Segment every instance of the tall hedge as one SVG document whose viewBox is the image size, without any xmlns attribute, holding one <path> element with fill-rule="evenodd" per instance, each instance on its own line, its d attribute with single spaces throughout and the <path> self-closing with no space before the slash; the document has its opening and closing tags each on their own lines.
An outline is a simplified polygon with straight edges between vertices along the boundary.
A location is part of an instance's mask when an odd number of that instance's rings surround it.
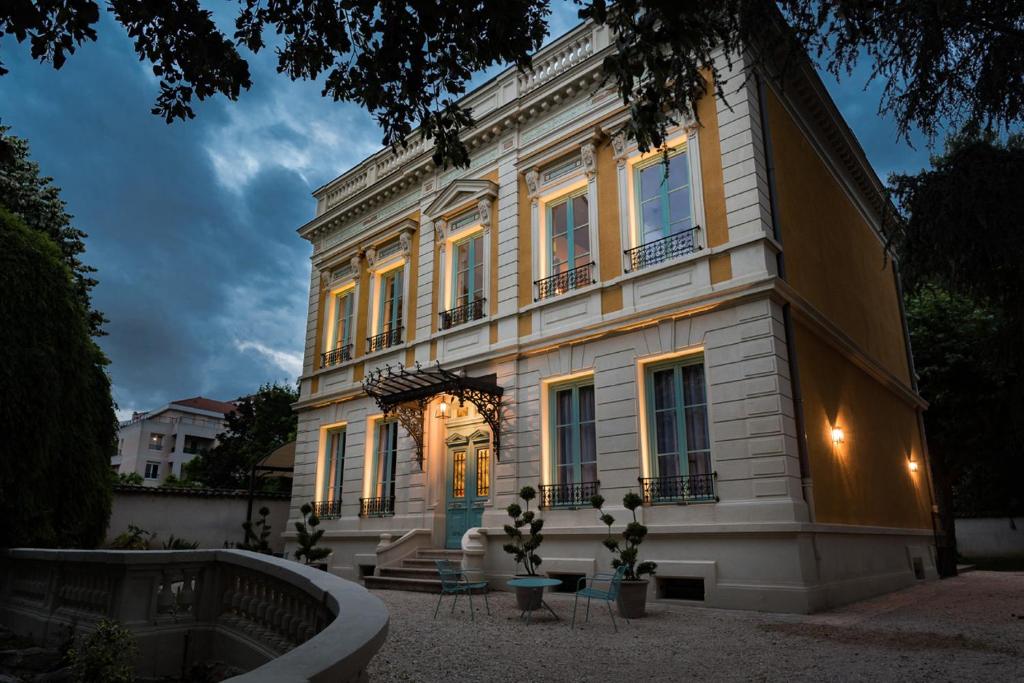
<svg viewBox="0 0 1024 683">
<path fill-rule="evenodd" d="M 0 207 L 0 453 L 0 547 L 93 547 L 103 541 L 110 514 L 112 496 L 108 462 L 116 444 L 116 421 L 104 356 L 90 336 L 89 315 L 77 292 L 73 274 L 63 261 L 59 248 L 47 235 L 28 229 L 21 220 Z"/>
</svg>

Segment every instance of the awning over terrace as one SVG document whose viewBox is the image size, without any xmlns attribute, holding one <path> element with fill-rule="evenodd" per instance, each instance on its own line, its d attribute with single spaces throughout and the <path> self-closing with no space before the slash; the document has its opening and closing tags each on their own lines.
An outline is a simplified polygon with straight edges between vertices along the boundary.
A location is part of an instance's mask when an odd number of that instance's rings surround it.
<svg viewBox="0 0 1024 683">
<path fill-rule="evenodd" d="M 384 369 L 372 370 L 363 380 L 363 390 L 373 398 L 386 416 L 394 415 L 416 443 L 417 455 L 421 468 L 423 463 L 423 429 L 424 409 L 433 398 L 439 395 L 446 395 L 462 404 L 468 401 L 474 405 L 491 430 L 495 455 L 500 458 L 500 431 L 502 387 L 498 386 L 496 374 L 474 377 L 444 369 L 437 363 L 433 366 L 422 367 L 417 361 L 415 368 L 408 368 L 399 363 L 397 369 L 389 365 Z"/>
</svg>

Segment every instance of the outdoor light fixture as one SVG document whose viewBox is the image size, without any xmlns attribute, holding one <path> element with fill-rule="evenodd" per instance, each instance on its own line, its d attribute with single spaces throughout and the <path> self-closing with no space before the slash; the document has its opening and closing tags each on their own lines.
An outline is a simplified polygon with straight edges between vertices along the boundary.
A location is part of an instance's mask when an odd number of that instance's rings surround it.
<svg viewBox="0 0 1024 683">
<path fill-rule="evenodd" d="M 843 429 L 837 426 L 831 429 L 831 435 L 832 441 L 834 445 L 838 445 L 844 442 L 845 436 Z"/>
<path fill-rule="evenodd" d="M 912 473 L 917 472 L 919 468 L 919 464 L 913 456 L 908 457 L 908 467 Z"/>
<path fill-rule="evenodd" d="M 442 398 L 442 399 L 437 408 L 437 411 L 434 416 L 443 420 L 449 418 L 449 405 L 446 398 Z"/>
</svg>

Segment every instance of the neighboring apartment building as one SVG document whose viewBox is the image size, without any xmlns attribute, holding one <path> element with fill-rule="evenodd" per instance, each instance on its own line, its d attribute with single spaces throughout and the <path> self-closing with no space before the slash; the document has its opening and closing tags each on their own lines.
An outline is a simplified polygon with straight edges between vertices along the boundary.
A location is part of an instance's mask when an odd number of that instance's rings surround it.
<svg viewBox="0 0 1024 683">
<path fill-rule="evenodd" d="M 111 459 L 112 470 L 117 473 L 137 473 L 143 477 L 145 485 L 156 486 L 170 474 L 181 477 L 183 464 L 216 444 L 216 437 L 226 429 L 226 416 L 235 410 L 235 404 L 197 396 L 172 402 L 154 411 L 135 413 L 130 420 L 121 422 L 119 426 L 117 452 Z"/>
<path fill-rule="evenodd" d="M 523 485 L 539 486 L 545 522 L 541 572 L 566 578 L 608 569 L 611 557 L 599 541 L 605 531 L 587 500 L 599 491 L 623 527 L 622 495 L 633 490 L 645 498 L 638 517 L 651 529 L 640 556 L 659 565 L 651 596 L 689 596 L 715 606 L 807 612 L 893 589 L 935 574 L 932 495 L 926 449 L 894 261 L 884 256 L 881 215 L 889 209 L 881 184 L 816 74 L 805 68 L 783 90 L 759 78 L 744 79 L 737 59 L 726 83 L 727 104 L 710 95 L 699 102 L 699 120 L 672 131 L 667 175 L 658 153 L 642 154 L 620 132 L 628 114 L 611 86 L 599 87 L 601 59 L 613 48 L 606 30 L 585 23 L 539 51 L 531 75 L 508 70 L 466 96 L 478 123 L 465 137 L 473 157 L 469 169 L 439 169 L 430 162 L 431 143 L 414 137 L 406 149 L 381 151 L 315 192 L 317 215 L 298 232 L 314 246 L 291 516 L 307 501 L 316 501 L 332 552 L 331 571 L 352 578 L 386 569 L 377 560 L 426 546 L 465 549 L 495 582 L 515 573 L 514 561 L 501 550 L 507 508 Z"/>
</svg>

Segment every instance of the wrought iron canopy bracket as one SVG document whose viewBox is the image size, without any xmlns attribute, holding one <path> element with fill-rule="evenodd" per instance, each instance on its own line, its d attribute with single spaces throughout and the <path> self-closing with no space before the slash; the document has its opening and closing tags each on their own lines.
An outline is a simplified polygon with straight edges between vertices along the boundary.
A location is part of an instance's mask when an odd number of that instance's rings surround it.
<svg viewBox="0 0 1024 683">
<path fill-rule="evenodd" d="M 388 365 L 385 370 L 378 369 L 368 374 L 362 381 L 364 391 L 373 398 L 386 417 L 393 414 L 416 444 L 417 457 L 421 470 L 423 466 L 424 443 L 423 414 L 426 407 L 435 396 L 442 394 L 450 395 L 462 404 L 467 401 L 473 403 L 491 430 L 495 454 L 500 459 L 500 446 L 501 398 L 504 390 L 497 384 L 496 375 L 470 377 L 444 369 L 437 363 L 432 367 L 423 367 L 417 362 L 414 369 L 407 368 L 400 364 L 395 369 Z"/>
</svg>

